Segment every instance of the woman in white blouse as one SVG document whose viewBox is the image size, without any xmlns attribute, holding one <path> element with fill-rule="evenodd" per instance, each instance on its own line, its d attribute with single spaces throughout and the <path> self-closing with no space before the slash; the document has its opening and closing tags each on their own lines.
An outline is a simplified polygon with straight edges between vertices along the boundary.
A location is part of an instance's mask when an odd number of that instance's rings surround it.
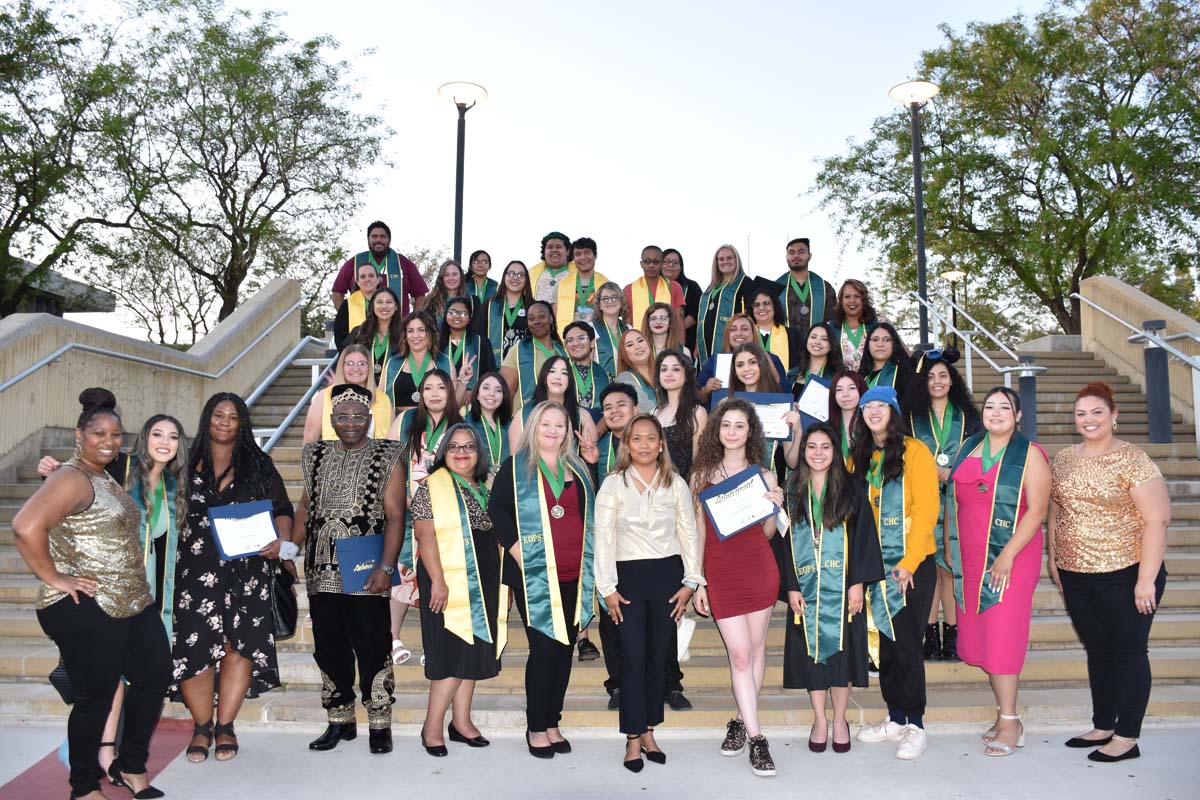
<svg viewBox="0 0 1200 800">
<path fill-rule="evenodd" d="M 596 496 L 595 584 L 618 630 L 622 660 L 619 725 L 627 740 L 623 766 L 636 773 L 643 769 L 642 755 L 654 763 L 665 764 L 666 756 L 654 740 L 653 727 L 663 721 L 665 667 L 672 631 L 696 588 L 704 582 L 699 565 L 698 544 L 692 499 L 687 483 L 672 468 L 661 423 L 648 413 L 633 418 L 622 438 L 616 468 L 608 475 Z"/>
</svg>

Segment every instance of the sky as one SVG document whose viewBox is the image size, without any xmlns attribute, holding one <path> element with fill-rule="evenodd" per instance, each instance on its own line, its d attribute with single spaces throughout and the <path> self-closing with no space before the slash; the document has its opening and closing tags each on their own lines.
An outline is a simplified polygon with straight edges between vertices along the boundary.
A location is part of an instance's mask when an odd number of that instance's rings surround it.
<svg viewBox="0 0 1200 800">
<path fill-rule="evenodd" d="M 892 85 L 914 77 L 920 51 L 941 45 L 940 23 L 962 32 L 967 23 L 1037 13 L 1045 3 L 1013 0 L 927 0 L 919 5 L 884 2 L 710 2 L 502 3 L 461 0 L 451 3 L 293 0 L 238 0 L 232 4 L 255 11 L 287 9 L 278 24 L 296 40 L 326 34 L 340 42 L 336 56 L 349 61 L 348 79 L 360 94 L 358 109 L 377 112 L 395 132 L 385 151 L 391 166 L 374 169 L 363 188 L 362 209 L 338 242 L 352 253 L 365 249 L 365 225 L 377 218 L 390 224 L 395 249 L 452 247 L 457 111 L 436 89 L 447 81 L 472 81 L 487 87 L 489 97 L 467 114 L 463 240 L 463 258 L 478 247 L 491 253 L 494 275 L 512 258 L 537 263 L 541 236 L 552 230 L 598 241 L 598 270 L 623 284 L 640 275 L 639 252 L 647 243 L 681 250 L 687 273 L 706 287 L 714 253 L 725 242 L 738 248 L 749 273 L 774 277 L 785 271 L 785 242 L 800 235 L 812 238 L 812 269 L 833 282 L 872 275 L 876 257 L 838 240 L 814 190 L 818 158 L 845 152 L 848 138 L 863 140 L 876 116 L 903 112 L 886 94 Z"/>
</svg>

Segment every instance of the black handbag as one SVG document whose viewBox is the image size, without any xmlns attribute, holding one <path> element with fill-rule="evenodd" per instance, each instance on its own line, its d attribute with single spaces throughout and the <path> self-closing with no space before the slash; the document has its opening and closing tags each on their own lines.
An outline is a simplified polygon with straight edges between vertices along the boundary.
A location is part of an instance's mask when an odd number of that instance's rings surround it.
<svg viewBox="0 0 1200 800">
<path fill-rule="evenodd" d="M 298 600 L 294 589 L 295 579 L 287 570 L 277 566 L 272 591 L 272 608 L 274 621 L 273 628 L 275 642 L 292 638 L 296 632 L 298 621 Z"/>
<path fill-rule="evenodd" d="M 50 674 L 48 679 L 51 684 L 59 693 L 65 704 L 70 705 L 74 703 L 76 699 L 71 682 L 64 663 L 60 656 L 58 664 Z"/>
</svg>

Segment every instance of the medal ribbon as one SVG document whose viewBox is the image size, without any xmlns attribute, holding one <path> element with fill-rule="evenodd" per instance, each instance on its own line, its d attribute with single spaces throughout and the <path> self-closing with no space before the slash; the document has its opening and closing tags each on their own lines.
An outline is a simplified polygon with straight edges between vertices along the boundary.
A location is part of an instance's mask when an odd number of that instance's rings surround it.
<svg viewBox="0 0 1200 800">
<path fill-rule="evenodd" d="M 558 504 L 566 482 L 566 470 L 561 460 L 557 465 L 557 471 L 552 473 L 544 461 L 539 456 L 538 463 L 538 467 L 539 471 L 546 479 L 549 484 L 554 498 L 555 504 Z"/>
<path fill-rule="evenodd" d="M 489 423 L 486 416 L 481 416 L 480 420 L 488 447 L 491 460 L 491 465 L 494 467 L 499 465 L 505 456 L 503 451 L 504 445 L 501 434 L 501 425 L 497 422 L 493 428 Z"/>
<path fill-rule="evenodd" d="M 982 465 L 981 470 L 982 474 L 986 475 L 996 463 L 1003 458 L 1007 445 L 1003 448 L 993 455 L 990 450 L 990 437 L 985 437 L 982 448 L 981 455 L 981 459 Z"/>
<path fill-rule="evenodd" d="M 890 578 L 890 573 L 905 555 L 905 496 L 903 475 L 898 479 L 886 481 L 882 486 L 872 480 L 871 476 L 876 467 L 882 465 L 882 452 L 876 462 L 874 458 L 867 478 L 872 488 L 873 502 L 884 565 L 885 579 L 867 588 L 867 601 L 871 612 L 870 621 L 880 634 L 894 640 L 895 636 L 891 618 L 905 607 L 905 596 L 900 590 L 896 581 Z"/>
<path fill-rule="evenodd" d="M 519 317 L 519 313 L 523 306 L 519 303 L 508 307 L 506 299 L 502 305 L 506 328 L 511 328 Z"/>
<path fill-rule="evenodd" d="M 581 368 L 578 364 L 573 362 L 573 367 L 576 374 L 576 393 L 581 402 L 586 397 L 590 399 L 593 383 L 592 366 L 590 363 L 585 367 Z"/>
<path fill-rule="evenodd" d="M 478 640 L 493 641 L 481 584 L 469 515 L 460 487 L 468 489 L 478 499 L 480 494 L 471 484 L 445 467 L 430 474 L 425 483 L 429 490 L 437 540 L 438 553 L 448 591 L 448 597 L 444 615 L 446 629 L 470 645 Z"/>
<path fill-rule="evenodd" d="M 421 382 L 432 360 L 429 351 L 426 351 L 423 361 L 418 371 L 411 353 L 405 358 L 411 375 L 412 375 L 415 387 L 419 390 Z"/>
<path fill-rule="evenodd" d="M 791 554 L 797 582 L 806 604 L 803 615 L 796 618 L 796 622 L 804 626 L 808 655 L 816 663 L 824 663 L 830 657 L 843 650 L 843 623 L 845 600 L 845 555 L 847 550 L 848 534 L 844 522 L 836 528 L 823 530 L 821 518 L 810 499 L 810 513 L 792 521 Z"/>
</svg>

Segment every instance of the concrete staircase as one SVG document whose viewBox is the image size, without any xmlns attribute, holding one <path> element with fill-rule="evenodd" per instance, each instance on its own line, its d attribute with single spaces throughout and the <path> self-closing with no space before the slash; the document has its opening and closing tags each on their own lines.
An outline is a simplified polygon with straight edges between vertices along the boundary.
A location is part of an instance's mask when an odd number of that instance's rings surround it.
<svg viewBox="0 0 1200 800">
<path fill-rule="evenodd" d="M 1122 412 L 1119 435 L 1142 445 L 1167 475 L 1174 505 L 1167 552 L 1168 588 L 1153 629 L 1150 655 L 1155 681 L 1149 712 L 1150 717 L 1200 717 L 1200 462 L 1196 460 L 1191 427 L 1175 420 L 1176 444 L 1146 444 L 1145 397 L 1091 354 L 1040 354 L 1038 362 L 1051 368 L 1039 378 L 1040 441 L 1052 454 L 1075 438 L 1070 412 L 1075 393 L 1087 381 L 1101 379 L 1114 385 Z M 43 635 L 32 610 L 37 584 L 12 545 L 11 521 L 19 505 L 38 485 L 33 464 L 21 469 L 17 483 L 0 486 L 0 718 L 61 717 L 68 711 L 45 679 L 57 662 L 57 650 Z M 1085 660 L 1055 587 L 1044 577 L 1035 594 L 1031 646 L 1022 678 L 1021 712 L 1037 722 L 1070 721 L 1086 728 L 1090 709 Z M 302 622 L 301 632 L 278 648 L 284 688 L 245 702 L 240 720 L 250 722 L 322 724 L 325 718 L 320 705 L 320 677 L 311 656 L 311 632 Z M 685 691 L 696 707 L 691 712 L 667 712 L 670 726 L 720 727 L 734 713 L 727 663 L 718 631 L 711 621 L 699 619 L 689 661 L 683 663 Z M 983 673 L 960 663 L 928 662 L 929 722 L 981 722 L 992 719 L 994 704 Z M 477 720 L 486 729 L 523 727 L 523 665 L 526 653 L 524 631 L 514 622 L 500 677 L 478 685 L 476 696 Z M 811 721 L 804 692 L 781 690 L 784 615 L 780 606 L 771 623 L 766 683 L 761 701 L 763 722 L 770 726 L 807 725 Z M 616 714 L 605 710 L 603 660 L 575 664 L 563 723 L 567 728 L 616 726 Z M 278 425 L 310 384 L 310 370 L 295 366 L 285 371 L 252 409 L 255 426 Z M 420 723 L 424 716 L 427 685 L 417 657 L 397 669 L 396 723 Z M 292 425 L 272 454 L 294 499 L 298 498 L 302 418 Z M 853 694 L 866 719 L 878 717 L 883 707 L 877 687 Z M 999 380 L 979 359 L 974 368 L 977 400 Z M 418 621 L 411 614 L 402 636 L 416 654 L 421 646 Z M 186 718 L 188 712 L 179 704 L 168 704 L 167 715 Z M 61 459 L 70 455 L 66 449 L 47 448 L 43 451 Z M 301 616 L 306 600 L 301 592 Z"/>
</svg>

